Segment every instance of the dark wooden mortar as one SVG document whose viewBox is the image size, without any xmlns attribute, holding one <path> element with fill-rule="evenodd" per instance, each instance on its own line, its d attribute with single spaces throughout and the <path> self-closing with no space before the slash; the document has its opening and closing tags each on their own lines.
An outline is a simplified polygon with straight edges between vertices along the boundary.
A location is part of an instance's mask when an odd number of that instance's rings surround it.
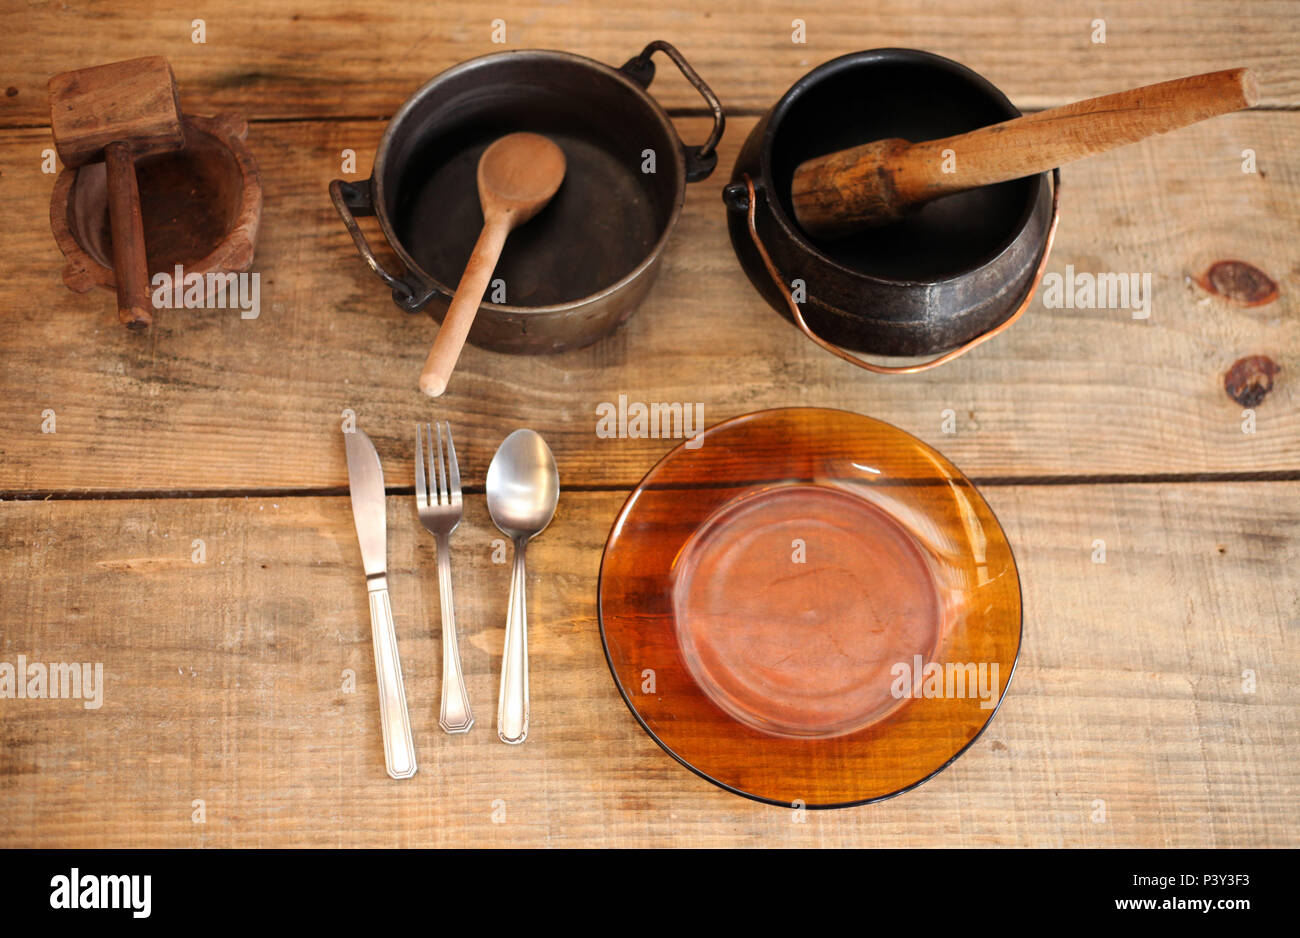
<svg viewBox="0 0 1300 938">
<path fill-rule="evenodd" d="M 186 144 L 182 150 L 146 158 L 136 163 L 150 276 L 161 271 L 170 274 L 179 263 L 187 274 L 241 272 L 252 266 L 263 195 L 258 167 L 244 142 L 248 124 L 235 114 L 212 117 L 184 116 Z M 67 260 L 63 276 L 67 287 L 78 293 L 98 287 L 110 290 L 115 288 L 104 164 L 62 170 L 51 197 L 51 225 L 57 244 Z"/>
</svg>

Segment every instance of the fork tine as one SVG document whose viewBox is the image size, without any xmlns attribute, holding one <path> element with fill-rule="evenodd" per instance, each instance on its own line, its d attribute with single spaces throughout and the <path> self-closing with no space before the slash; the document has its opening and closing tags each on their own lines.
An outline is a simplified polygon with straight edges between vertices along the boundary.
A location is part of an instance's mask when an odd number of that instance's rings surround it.
<svg viewBox="0 0 1300 938">
<path fill-rule="evenodd" d="M 415 492 L 417 503 L 417 508 L 428 507 L 428 492 L 426 481 L 423 454 L 423 442 L 420 426 L 417 422 L 416 435 L 415 472 Z"/>
<path fill-rule="evenodd" d="M 439 490 L 439 504 L 450 504 L 450 494 L 448 489 L 444 461 L 441 423 L 435 423 L 435 428 L 437 435 L 437 475 Z"/>
<path fill-rule="evenodd" d="M 450 493 L 452 505 L 461 505 L 462 499 L 461 484 L 457 459 L 452 438 L 452 434 L 449 422 L 445 422 L 447 434 L 448 456 L 450 479 Z"/>
<path fill-rule="evenodd" d="M 438 486 L 437 440 L 433 439 L 433 424 L 424 424 L 425 464 L 428 468 L 429 478 L 429 505 L 435 505 L 442 504 L 442 490 Z"/>
</svg>

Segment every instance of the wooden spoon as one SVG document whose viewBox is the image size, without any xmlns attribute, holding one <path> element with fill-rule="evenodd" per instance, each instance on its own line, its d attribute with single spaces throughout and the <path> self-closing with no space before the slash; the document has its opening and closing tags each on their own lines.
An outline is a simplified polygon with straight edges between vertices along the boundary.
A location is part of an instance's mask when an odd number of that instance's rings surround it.
<svg viewBox="0 0 1300 938">
<path fill-rule="evenodd" d="M 1077 102 L 939 140 L 917 143 L 895 138 L 877 141 L 808 160 L 796 168 L 792 184 L 793 209 L 800 226 L 813 235 L 833 238 L 901 218 L 905 213 L 936 198 L 964 190 L 1041 173 L 1061 165 L 1257 103 L 1259 86 L 1249 69 L 1239 68 L 1183 78 Z"/>
<path fill-rule="evenodd" d="M 433 398 L 444 392 L 508 236 L 513 229 L 531 219 L 548 204 L 562 183 L 566 172 L 566 161 L 562 150 L 548 138 L 534 133 L 521 132 L 507 135 L 493 142 L 481 156 L 477 170 L 477 186 L 484 219 L 484 225 L 426 361 L 419 382 L 420 389 Z"/>
</svg>

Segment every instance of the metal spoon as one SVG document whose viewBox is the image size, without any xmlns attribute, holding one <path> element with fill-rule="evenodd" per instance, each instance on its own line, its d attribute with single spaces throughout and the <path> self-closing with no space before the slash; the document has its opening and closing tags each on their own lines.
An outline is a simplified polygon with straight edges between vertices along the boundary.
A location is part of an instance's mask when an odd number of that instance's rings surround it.
<svg viewBox="0 0 1300 938">
<path fill-rule="evenodd" d="M 498 735 L 507 744 L 521 744 L 527 736 L 529 722 L 525 551 L 527 542 L 547 527 L 555 512 L 559 495 L 559 479 L 555 459 L 542 437 L 530 429 L 519 429 L 510 434 L 498 448 L 489 466 L 486 483 L 487 503 L 492 520 L 503 533 L 513 540 L 514 562 L 508 609 L 499 698 Z"/>
</svg>

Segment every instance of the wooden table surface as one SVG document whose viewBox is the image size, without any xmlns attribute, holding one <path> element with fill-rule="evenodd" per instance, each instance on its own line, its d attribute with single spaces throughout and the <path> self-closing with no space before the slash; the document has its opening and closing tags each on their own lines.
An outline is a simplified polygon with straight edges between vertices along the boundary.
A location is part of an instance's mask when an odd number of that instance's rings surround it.
<svg viewBox="0 0 1300 938">
<path fill-rule="evenodd" d="M 1300 738 L 1300 320 L 1300 4 L 1206 0 L 1104 3 L 1088 13 L 1068 2 L 799 3 L 513 4 L 239 0 L 199 7 L 170 0 L 48 3 L 2 2 L 0 27 L 10 38 L 0 88 L 0 396 L 0 661 L 103 662 L 103 707 L 72 700 L 0 699 L 0 846 L 891 845 L 1192 846 L 1296 845 Z M 1020 665 L 1000 713 L 969 753 L 920 789 L 875 806 L 802 814 L 730 796 L 679 767 L 640 730 L 615 691 L 600 648 L 595 589 L 602 545 L 623 498 L 670 443 L 598 438 L 595 408 L 624 394 L 632 401 L 701 401 L 707 424 L 768 406 L 834 406 L 883 418 L 932 443 L 978 482 L 1006 529 L 1020 565 L 1026 611 Z M 1060 232 L 1048 270 L 1151 272 L 1152 313 L 1035 308 L 1009 332 L 946 367 L 916 377 L 871 377 L 816 349 L 758 298 L 730 251 L 719 190 L 756 118 L 810 67 L 847 51 L 886 46 L 922 47 L 972 65 L 1027 110 L 1210 69 L 1253 65 L 1263 86 L 1261 106 L 1064 168 Z M 433 407 L 414 388 L 434 324 L 399 311 L 357 256 L 325 193 L 349 147 L 363 179 L 387 119 L 422 82 L 457 61 L 504 48 L 565 48 L 617 66 L 657 37 L 676 43 L 729 110 L 717 173 L 691 188 L 658 281 L 638 314 L 605 342 L 556 357 L 516 358 L 468 347 L 448 396 Z M 242 112 L 266 190 L 261 239 L 262 316 L 250 321 L 227 310 L 166 312 L 145 336 L 118 327 L 111 293 L 70 294 L 48 222 L 46 79 L 56 71 L 150 53 L 170 57 L 189 113 Z M 501 746 L 492 726 L 510 568 L 497 562 L 481 486 L 495 444 L 521 424 L 540 430 L 557 455 L 564 490 L 555 522 L 529 553 L 533 731 L 524 747 Z M 421 771 L 405 783 L 384 776 L 368 619 L 339 430 L 347 408 L 378 444 L 388 483 L 390 581 Z M 437 729 L 440 657 L 434 542 L 417 524 L 410 492 L 413 426 L 434 417 L 453 423 L 469 495 L 453 558 L 462 654 L 480 725 L 459 739 Z M 1279 284 L 1277 300 L 1252 307 L 1206 292 L 1195 279 L 1217 260 L 1244 260 Z M 1249 414 L 1223 390 L 1226 370 L 1249 354 L 1280 365 L 1273 388 Z M 665 66 L 653 87 L 687 140 L 702 139 L 708 124 L 688 84 Z M 806 43 L 791 42 L 793 17 L 806 21 Z M 206 43 L 191 41 L 196 15 L 205 16 Z M 505 20 L 505 45 L 491 41 L 495 18 Z"/>
</svg>

